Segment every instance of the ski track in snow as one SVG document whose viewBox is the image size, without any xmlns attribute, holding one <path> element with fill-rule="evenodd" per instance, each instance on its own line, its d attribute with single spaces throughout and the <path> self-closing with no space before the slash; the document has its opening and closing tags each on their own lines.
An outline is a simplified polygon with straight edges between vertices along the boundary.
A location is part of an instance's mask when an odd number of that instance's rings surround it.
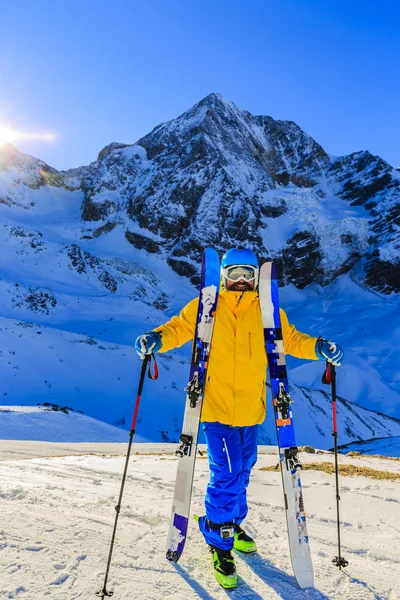
<svg viewBox="0 0 400 600">
<path fill-rule="evenodd" d="M 341 572 L 330 563 L 337 552 L 336 507 L 333 475 L 312 471 L 303 472 L 302 477 L 315 575 L 315 588 L 303 591 L 298 588 L 291 569 L 279 472 L 261 472 L 258 467 L 276 464 L 276 455 L 260 455 L 249 490 L 249 512 L 245 527 L 257 540 L 258 554 L 246 556 L 235 554 L 239 578 L 237 589 L 228 593 L 219 586 L 212 573 L 211 558 L 194 521 L 190 527 L 186 548 L 179 564 L 171 564 L 164 558 L 177 461 L 172 455 L 135 455 L 131 458 L 122 505 L 108 584 L 116 599 L 224 599 L 228 596 L 236 599 L 331 600 L 398 600 L 400 564 L 400 483 L 362 478 L 341 478 L 342 555 L 349 560 L 349 567 Z M 1 461 L 0 477 L 1 524 L 0 529 L 0 598 L 73 600 L 94 598 L 94 591 L 102 589 L 124 458 L 102 454 Z M 202 514 L 204 493 L 208 479 L 208 460 L 198 458 L 191 513 Z M 400 472 L 399 462 L 367 458 L 346 458 L 342 461 Z M 303 462 L 317 461 L 327 457 L 302 455 Z"/>
</svg>

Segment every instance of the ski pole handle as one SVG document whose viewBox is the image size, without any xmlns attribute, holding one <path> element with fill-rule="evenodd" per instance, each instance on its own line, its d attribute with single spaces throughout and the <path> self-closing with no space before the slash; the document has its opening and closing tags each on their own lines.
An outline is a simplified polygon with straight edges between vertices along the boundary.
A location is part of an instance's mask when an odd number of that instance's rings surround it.
<svg viewBox="0 0 400 600">
<path fill-rule="evenodd" d="M 148 354 L 150 355 L 145 355 L 142 366 L 141 371 L 137 394 L 136 401 L 132 423 L 131 428 L 132 435 L 133 433 L 134 435 L 140 402 L 144 381 L 146 370 L 149 364 L 148 376 L 150 379 L 155 380 L 158 378 L 158 369 L 157 364 L 155 358 L 153 354 Z M 150 368 L 150 363 L 153 358 L 154 362 L 154 372 L 152 375 Z"/>
<path fill-rule="evenodd" d="M 331 374 L 332 392 L 332 400 L 336 402 L 336 369 L 335 365 L 331 364 L 332 363 L 327 363 L 329 366 Z"/>
<path fill-rule="evenodd" d="M 330 362 L 326 361 L 326 369 L 323 374 L 322 381 L 325 384 L 331 385 L 332 399 L 332 406 L 333 428 L 333 436 L 337 435 L 337 421 L 336 398 L 336 367 Z"/>
</svg>

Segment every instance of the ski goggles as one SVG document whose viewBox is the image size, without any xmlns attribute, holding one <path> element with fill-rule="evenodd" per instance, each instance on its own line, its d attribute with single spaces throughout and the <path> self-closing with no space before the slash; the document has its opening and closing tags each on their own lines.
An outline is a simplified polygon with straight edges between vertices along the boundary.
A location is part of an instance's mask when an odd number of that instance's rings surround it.
<svg viewBox="0 0 400 600">
<path fill-rule="evenodd" d="M 233 265 L 222 269 L 222 273 L 225 278 L 231 281 L 238 281 L 241 279 L 247 282 L 252 281 L 256 279 L 258 273 L 258 269 L 251 265 Z"/>
</svg>

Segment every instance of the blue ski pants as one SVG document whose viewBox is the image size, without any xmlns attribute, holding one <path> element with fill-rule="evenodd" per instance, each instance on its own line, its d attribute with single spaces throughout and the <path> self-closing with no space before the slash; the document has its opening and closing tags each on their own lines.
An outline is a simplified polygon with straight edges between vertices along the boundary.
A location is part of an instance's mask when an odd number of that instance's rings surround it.
<svg viewBox="0 0 400 600">
<path fill-rule="evenodd" d="M 258 426 L 233 427 L 216 422 L 207 422 L 202 424 L 206 439 L 210 471 L 210 479 L 207 489 L 205 500 L 206 516 L 200 518 L 199 526 L 205 538 L 206 543 L 224 549 L 229 549 L 233 547 L 233 537 L 223 539 L 218 530 L 211 529 L 208 520 L 215 524 L 228 523 L 240 524 L 246 516 L 248 511 L 246 493 L 250 478 L 251 470 L 257 459 L 257 448 Z"/>
</svg>

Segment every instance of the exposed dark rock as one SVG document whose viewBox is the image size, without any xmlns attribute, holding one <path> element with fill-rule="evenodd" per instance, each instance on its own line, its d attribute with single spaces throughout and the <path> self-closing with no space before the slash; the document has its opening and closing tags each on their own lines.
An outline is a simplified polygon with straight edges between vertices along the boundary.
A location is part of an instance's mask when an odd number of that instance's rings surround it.
<svg viewBox="0 0 400 600">
<path fill-rule="evenodd" d="M 86 264 L 84 260 L 82 252 L 79 246 L 72 244 L 71 246 L 67 246 L 65 250 L 67 254 L 71 261 L 72 266 L 79 274 L 86 272 Z"/>
<path fill-rule="evenodd" d="M 82 210 L 82 219 L 85 221 L 97 221 L 106 219 L 110 215 L 117 209 L 117 205 L 113 202 L 109 200 L 105 200 L 100 203 L 90 201 L 89 199 L 85 199 L 83 203 Z"/>
<path fill-rule="evenodd" d="M 112 152 L 117 149 L 121 149 L 124 148 L 129 147 L 129 144 L 124 144 L 115 142 L 108 145 L 101 150 L 98 155 L 97 160 L 101 161 Z"/>
<path fill-rule="evenodd" d="M 282 253 L 283 264 L 285 283 L 291 283 L 301 289 L 314 282 L 322 283 L 322 279 L 323 271 L 320 265 L 321 257 L 318 241 L 313 234 L 308 231 L 299 231 L 288 242 L 287 248 Z"/>
<path fill-rule="evenodd" d="M 393 238 L 392 234 L 397 233 L 397 237 L 399 237 L 400 218 L 400 188 L 399 190 L 398 199 L 399 203 L 396 203 L 383 214 L 380 214 L 378 210 L 371 211 L 376 220 L 374 220 L 372 229 L 375 233 L 375 242 L 377 242 L 384 236 L 389 236 Z"/>
<path fill-rule="evenodd" d="M 162 291 L 156 298 L 148 293 L 144 285 L 138 285 L 132 295 L 132 299 L 139 300 L 149 306 L 155 307 L 157 309 L 163 311 L 167 309 L 169 304 L 168 298 L 166 294 Z"/>
<path fill-rule="evenodd" d="M 139 249 L 143 249 L 150 253 L 156 253 L 160 251 L 160 244 L 152 239 L 148 237 L 141 234 L 138 234 L 134 232 L 126 231 L 125 234 L 126 239 L 135 247 Z"/>
<path fill-rule="evenodd" d="M 361 257 L 360 253 L 356 251 L 353 251 L 337 270 L 331 275 L 330 279 L 334 279 L 339 276 L 348 272 L 358 263 Z"/>
<path fill-rule="evenodd" d="M 387 260 L 381 260 L 379 249 L 375 249 L 372 253 L 367 263 L 365 270 L 366 274 L 365 281 L 370 287 L 384 294 L 389 294 L 392 292 L 400 292 L 400 259 L 394 262 L 390 262 Z"/>
<path fill-rule="evenodd" d="M 34 312 L 40 312 L 49 315 L 56 306 L 57 302 L 56 298 L 49 292 L 38 289 L 29 288 L 29 290 L 27 294 L 18 297 L 13 300 L 14 304 L 19 307 L 26 306 L 30 310 Z"/>
<path fill-rule="evenodd" d="M 132 295 L 132 298 L 143 301 L 148 304 L 150 304 L 151 303 L 149 297 L 148 299 L 148 294 L 146 288 L 139 284 Z"/>
<path fill-rule="evenodd" d="M 347 200 L 351 200 L 351 205 L 356 206 L 361 205 L 365 205 L 368 210 L 376 206 L 376 202 L 367 204 L 367 201 L 386 188 L 391 181 L 392 177 L 388 174 L 386 174 L 381 177 L 376 179 L 369 184 L 365 185 L 361 182 L 349 181 L 343 186 L 343 189 L 340 195 Z"/>
<path fill-rule="evenodd" d="M 21 242 L 16 250 L 17 254 L 31 254 L 31 249 L 33 249 L 35 253 L 39 253 L 45 251 L 47 247 L 45 243 L 42 240 L 43 236 L 40 231 L 32 231 L 20 226 L 14 226 L 10 227 L 7 225 L 4 226 L 9 230 L 9 234 L 10 238 L 21 238 Z"/>
<path fill-rule="evenodd" d="M 313 187 L 318 184 L 315 180 L 311 179 L 310 179 L 302 175 L 296 176 L 297 175 L 292 175 L 291 180 L 291 182 L 295 185 L 299 187 Z"/>
<path fill-rule="evenodd" d="M 108 233 L 112 231 L 116 226 L 117 224 L 114 222 L 110 222 L 96 229 L 92 234 L 93 238 L 97 238 L 104 234 L 104 233 Z"/>
<path fill-rule="evenodd" d="M 190 255 L 192 259 L 200 264 L 202 259 L 203 252 L 207 246 L 207 244 L 203 242 L 193 235 L 194 236 L 189 237 L 178 244 L 174 249 L 172 253 L 172 257 L 185 257 Z"/>
<path fill-rule="evenodd" d="M 163 311 L 167 309 L 169 304 L 167 295 L 166 294 L 162 292 L 155 300 L 152 305 L 157 309 Z"/>
<path fill-rule="evenodd" d="M 346 234 L 342 234 L 340 237 L 342 246 L 343 245 L 347 245 L 352 243 L 353 241 L 352 237 L 350 235 Z"/>
<path fill-rule="evenodd" d="M 180 275 L 186 276 L 190 278 L 197 274 L 197 269 L 191 264 L 185 261 L 177 260 L 170 257 L 167 261 L 169 265 L 173 268 L 174 271 Z"/>
<path fill-rule="evenodd" d="M 364 206 L 369 210 L 375 207 L 377 203 L 371 201 L 375 196 L 388 187 L 398 187 L 398 182 L 392 178 L 391 171 L 391 167 L 383 160 L 366 151 L 351 154 L 338 160 L 330 166 L 327 172 L 329 177 L 333 177 L 335 181 L 343 184 L 337 195 L 350 202 L 352 206 Z"/>
<path fill-rule="evenodd" d="M 305 133 L 294 123 L 290 121 L 276 121 L 269 117 L 257 117 L 259 124 L 263 126 L 269 143 L 263 164 L 275 181 L 285 186 L 290 182 L 302 186 L 312 187 L 328 166 L 330 162 L 329 158 L 321 146 Z"/>
<path fill-rule="evenodd" d="M 109 291 L 113 293 L 117 292 L 118 284 L 117 279 L 110 274 L 99 259 L 88 252 L 81 249 L 77 244 L 73 244 L 66 247 L 65 251 L 71 262 L 71 268 L 75 269 L 80 274 L 87 273 L 91 271 L 101 284 Z"/>
<path fill-rule="evenodd" d="M 277 204 L 260 204 L 260 208 L 261 214 L 265 217 L 272 218 L 276 218 L 286 213 L 288 209 L 287 204 L 282 198 Z"/>
<path fill-rule="evenodd" d="M 277 182 L 285 186 L 287 186 L 290 182 L 291 181 L 290 174 L 286 171 L 281 172 L 275 173 L 274 178 Z"/>
</svg>

